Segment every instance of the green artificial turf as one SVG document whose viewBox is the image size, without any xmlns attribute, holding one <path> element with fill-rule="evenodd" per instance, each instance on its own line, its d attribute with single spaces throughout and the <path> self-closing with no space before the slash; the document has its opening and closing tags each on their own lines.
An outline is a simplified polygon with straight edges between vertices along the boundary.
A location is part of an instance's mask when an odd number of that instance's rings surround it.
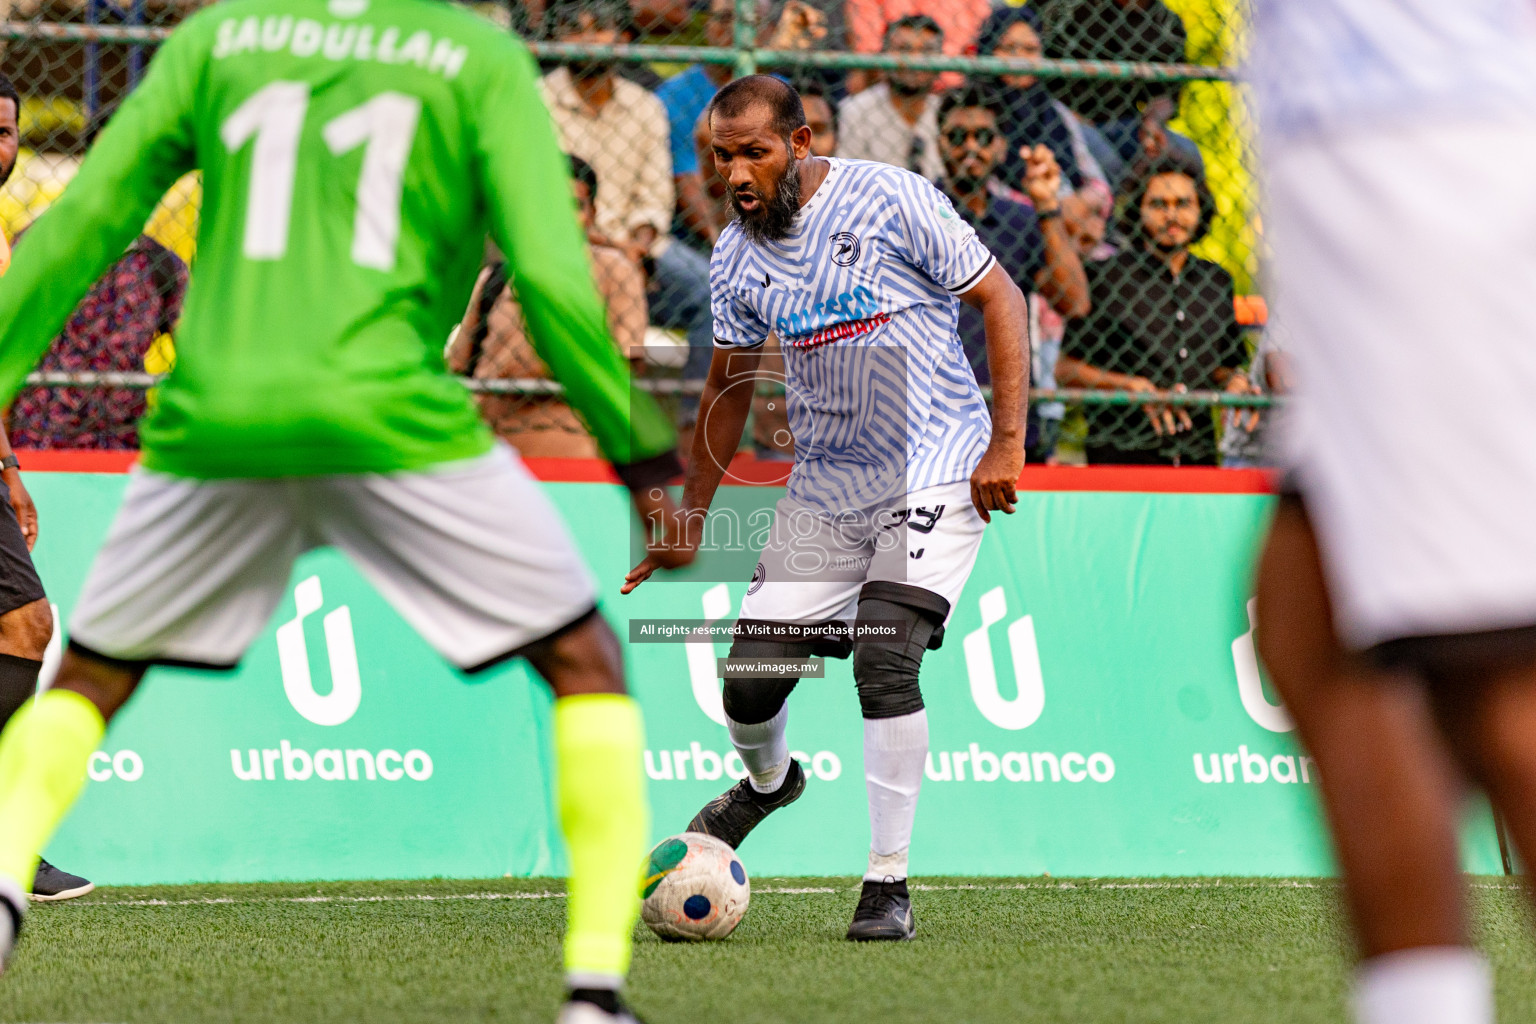
<svg viewBox="0 0 1536 1024">
<path fill-rule="evenodd" d="M 853 945 L 841 939 L 857 897 L 852 879 L 757 879 L 750 911 L 736 934 L 723 943 L 669 946 L 641 929 L 630 993 L 635 1006 L 650 1022 L 1033 1022 L 1222 1022 L 1343 1022 L 1347 947 L 1338 912 L 1339 889 L 1332 882 L 1239 880 L 923 879 L 914 895 L 919 937 L 909 944 Z M 105 889 L 67 904 L 34 907 L 14 966 L 0 982 L 0 1021 L 97 1022 L 552 1021 L 559 995 L 559 943 L 564 907 L 559 881 L 501 879 Z M 1479 936 L 1496 964 L 1504 1020 L 1536 1020 L 1536 972 L 1521 890 L 1503 879 L 1475 879 Z"/>
</svg>

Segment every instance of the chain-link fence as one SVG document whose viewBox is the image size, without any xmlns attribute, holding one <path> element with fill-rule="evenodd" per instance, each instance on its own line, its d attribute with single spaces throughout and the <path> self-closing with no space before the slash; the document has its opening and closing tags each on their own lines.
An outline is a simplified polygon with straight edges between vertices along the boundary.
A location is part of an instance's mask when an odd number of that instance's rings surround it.
<svg viewBox="0 0 1536 1024">
<path fill-rule="evenodd" d="M 713 350 L 708 268 L 711 247 L 733 214 L 700 117 L 712 95 L 735 76 L 760 71 L 781 75 L 802 90 L 816 153 L 899 164 L 938 184 L 1030 298 L 1033 396 L 1029 448 L 1033 461 L 1250 465 L 1259 459 L 1264 411 L 1287 376 L 1257 293 L 1258 227 L 1246 110 L 1233 76 L 1245 32 L 1241 0 L 1036 0 L 1019 5 L 974 0 L 514 0 L 472 5 L 475 11 L 529 40 L 544 73 L 539 86 L 573 168 L 573 181 L 614 338 L 644 386 L 660 392 L 685 428 Z M 195 251 L 199 185 L 194 175 L 175 186 L 128 254 L 93 290 L 38 370 L 51 375 L 12 407 L 13 442 L 26 447 L 132 447 L 148 384 L 174 362 L 173 330 Z M 20 91 L 21 153 L 0 198 L 0 225 L 13 240 L 64 190 L 95 132 L 135 84 L 160 40 L 200 3 L 180 0 L 17 0 L 4 19 L 5 69 Z M 452 369 L 476 381 L 487 418 L 528 455 L 589 455 L 596 449 L 530 346 L 499 256 L 488 248 L 486 266 L 445 354 Z M 794 444 L 783 402 L 765 385 L 747 442 L 764 458 L 791 458 Z M 960 338 L 981 383 L 989 383 L 981 316 L 962 306 Z"/>
</svg>

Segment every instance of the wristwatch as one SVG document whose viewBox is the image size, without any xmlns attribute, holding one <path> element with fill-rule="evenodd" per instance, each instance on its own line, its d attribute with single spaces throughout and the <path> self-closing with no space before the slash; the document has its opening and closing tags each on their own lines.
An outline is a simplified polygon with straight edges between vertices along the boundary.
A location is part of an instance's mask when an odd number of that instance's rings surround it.
<svg viewBox="0 0 1536 1024">
<path fill-rule="evenodd" d="M 0 458 L 0 470 L 9 469 L 19 469 L 19 461 L 16 454 L 12 453 Z"/>
<path fill-rule="evenodd" d="M 1042 222 L 1063 216 L 1060 206 L 1047 211 L 1037 212 L 1037 221 Z"/>
</svg>

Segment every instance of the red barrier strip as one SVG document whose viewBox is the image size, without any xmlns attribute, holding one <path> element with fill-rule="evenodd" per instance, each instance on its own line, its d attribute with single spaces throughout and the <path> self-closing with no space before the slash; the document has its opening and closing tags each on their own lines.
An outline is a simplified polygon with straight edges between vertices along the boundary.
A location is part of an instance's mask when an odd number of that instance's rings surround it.
<svg viewBox="0 0 1536 1024">
<path fill-rule="evenodd" d="M 139 452 L 135 450 L 43 450 L 17 449 L 16 453 L 23 471 L 83 473 L 125 473 L 137 462 Z"/>
<path fill-rule="evenodd" d="M 1224 469 L 1205 467 L 1078 467 L 1028 466 L 1022 473 L 1018 486 L 1024 491 L 1273 494 L 1276 479 L 1271 471 L 1259 469 Z M 85 473 L 125 473 L 137 461 L 137 451 L 19 450 L 17 454 L 25 471 Z M 619 483 L 611 468 L 603 460 L 579 458 L 528 458 L 523 461 L 538 480 L 550 482 Z M 742 485 L 783 486 L 791 464 L 761 461 L 745 453 L 734 458 L 726 483 Z"/>
</svg>

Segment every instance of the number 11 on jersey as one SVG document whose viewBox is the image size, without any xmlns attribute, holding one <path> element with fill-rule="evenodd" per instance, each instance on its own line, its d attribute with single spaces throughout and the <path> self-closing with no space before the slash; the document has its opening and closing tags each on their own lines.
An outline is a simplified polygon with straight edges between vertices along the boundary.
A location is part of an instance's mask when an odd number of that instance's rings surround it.
<svg viewBox="0 0 1536 1024">
<path fill-rule="evenodd" d="M 400 227 L 403 179 L 420 114 L 420 99 L 400 93 L 384 91 L 365 103 L 333 118 L 322 127 L 322 136 L 332 156 L 340 156 L 365 144 L 357 197 L 351 257 L 357 265 L 383 271 L 394 270 Z M 263 87 L 241 104 L 222 124 L 219 137 L 232 154 L 255 138 L 242 252 L 252 260 L 278 260 L 286 254 L 299 147 L 310 98 L 308 83 L 278 81 Z"/>
</svg>

